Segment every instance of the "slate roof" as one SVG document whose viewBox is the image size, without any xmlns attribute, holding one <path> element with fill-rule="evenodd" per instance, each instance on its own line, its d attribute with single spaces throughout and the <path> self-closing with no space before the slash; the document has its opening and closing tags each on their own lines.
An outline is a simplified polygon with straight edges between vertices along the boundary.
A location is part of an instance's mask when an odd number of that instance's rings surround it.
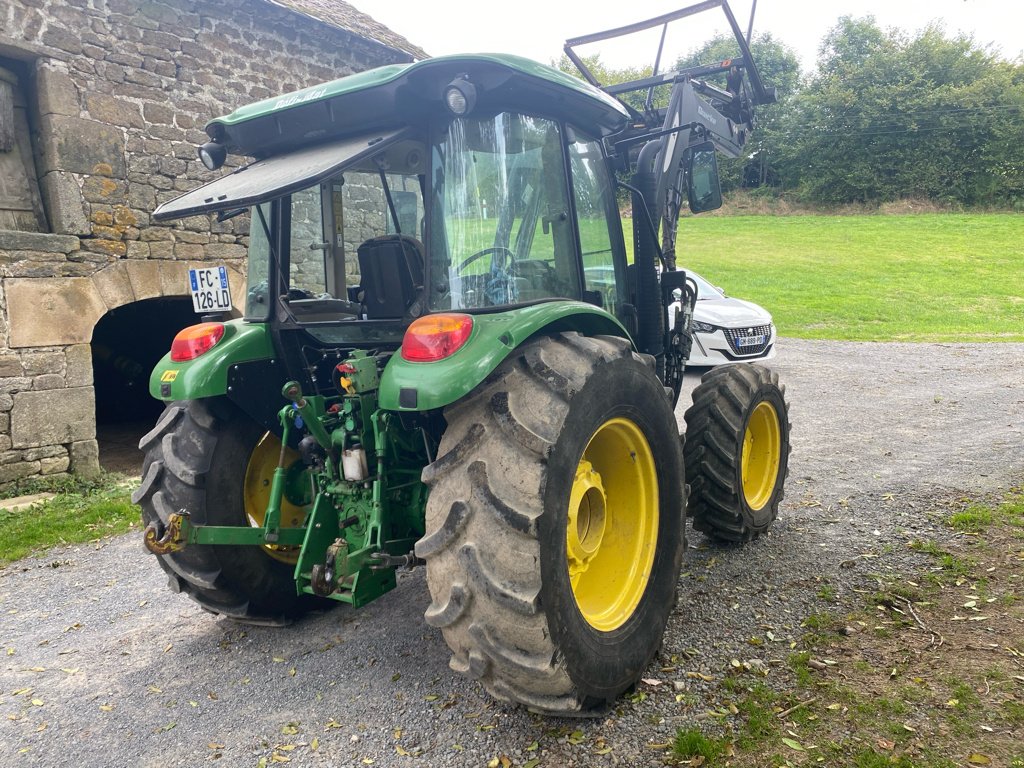
<svg viewBox="0 0 1024 768">
<path fill-rule="evenodd" d="M 411 60 L 421 60 L 430 57 L 425 51 L 343 0 L 266 0 L 268 3 L 289 9 L 327 25 L 332 26 L 388 48 L 408 55 Z"/>
</svg>

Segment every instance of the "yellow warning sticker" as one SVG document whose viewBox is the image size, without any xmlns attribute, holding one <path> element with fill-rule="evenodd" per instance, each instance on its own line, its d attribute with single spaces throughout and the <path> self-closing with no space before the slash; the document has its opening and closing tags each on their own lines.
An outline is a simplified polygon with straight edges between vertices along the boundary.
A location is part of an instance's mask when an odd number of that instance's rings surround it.
<svg viewBox="0 0 1024 768">
<path fill-rule="evenodd" d="M 162 373 L 160 380 L 162 382 L 167 383 L 175 381 L 178 371 L 176 370 L 167 370 Z"/>
</svg>

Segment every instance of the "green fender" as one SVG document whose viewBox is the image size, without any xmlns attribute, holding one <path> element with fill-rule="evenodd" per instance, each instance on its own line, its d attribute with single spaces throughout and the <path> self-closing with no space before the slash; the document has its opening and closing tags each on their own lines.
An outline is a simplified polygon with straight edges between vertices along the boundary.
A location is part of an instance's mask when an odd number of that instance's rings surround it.
<svg viewBox="0 0 1024 768">
<path fill-rule="evenodd" d="M 406 361 L 398 354 L 393 355 L 385 369 L 380 382 L 379 404 L 382 409 L 397 411 L 423 411 L 441 408 L 462 398 L 479 384 L 516 348 L 531 337 L 541 332 L 578 331 L 587 335 L 611 335 L 630 338 L 626 330 L 614 317 L 594 305 L 573 301 L 555 301 L 499 312 L 473 315 L 473 331 L 464 346 L 445 359 L 427 363 Z"/>
<path fill-rule="evenodd" d="M 149 385 L 150 394 L 157 399 L 168 402 L 177 400 L 196 399 L 227 394 L 227 380 L 230 366 L 237 363 L 275 357 L 271 334 L 267 325 L 248 323 L 240 319 L 224 322 L 225 334 L 214 347 L 199 357 L 186 362 L 172 362 L 169 353 L 162 358 L 151 374 Z"/>
</svg>

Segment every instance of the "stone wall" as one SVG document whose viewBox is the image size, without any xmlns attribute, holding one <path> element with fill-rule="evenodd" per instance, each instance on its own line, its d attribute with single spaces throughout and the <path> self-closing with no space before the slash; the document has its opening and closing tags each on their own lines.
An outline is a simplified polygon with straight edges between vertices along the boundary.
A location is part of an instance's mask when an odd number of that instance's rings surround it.
<svg viewBox="0 0 1024 768">
<path fill-rule="evenodd" d="M 195 217 L 163 226 L 150 220 L 154 206 L 221 174 L 207 172 L 196 157 L 196 145 L 205 141 L 204 122 L 250 102 L 381 64 L 409 60 L 406 55 L 270 3 L 253 0 L 61 0 L 6 0 L 0 7 L 0 66 L 9 61 L 28 74 L 25 90 L 39 187 L 49 233 L 0 232 L 0 485 L 28 475 L 97 470 L 90 339 L 95 322 L 113 308 L 146 298 L 187 294 L 187 266 L 207 261 L 229 266 L 235 303 L 243 301 L 247 222 L 243 216 L 219 224 L 208 217 Z"/>
</svg>

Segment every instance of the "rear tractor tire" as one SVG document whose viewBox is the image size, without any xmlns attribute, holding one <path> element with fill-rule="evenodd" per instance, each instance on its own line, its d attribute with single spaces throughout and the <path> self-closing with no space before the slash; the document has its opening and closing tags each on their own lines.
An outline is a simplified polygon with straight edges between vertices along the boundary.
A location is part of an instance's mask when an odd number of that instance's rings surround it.
<svg viewBox="0 0 1024 768">
<path fill-rule="evenodd" d="M 425 561 L 432 602 L 424 617 L 442 632 L 452 651 L 451 668 L 479 680 L 492 696 L 549 714 L 595 715 L 637 681 L 657 651 L 675 598 L 684 541 L 685 491 L 681 445 L 669 399 L 654 373 L 623 339 L 566 333 L 529 342 L 514 353 L 470 394 L 444 412 L 448 423 L 436 461 L 424 469 L 423 479 L 430 487 L 424 536 L 415 549 Z"/>
<path fill-rule="evenodd" d="M 693 405 L 684 413 L 687 426 L 684 454 L 686 471 L 690 486 L 688 513 L 694 517 L 694 528 L 720 540 L 732 542 L 746 542 L 767 531 L 777 517 L 783 494 L 790 450 L 790 425 L 784 387 L 780 385 L 777 374 L 760 365 L 736 364 L 718 367 L 705 374 L 700 385 L 693 392 Z"/>
<path fill-rule="evenodd" d="M 262 525 L 269 495 L 270 482 L 280 454 L 280 442 L 226 400 L 177 401 L 166 408 L 153 430 L 143 437 L 139 446 L 145 453 L 141 485 L 131 498 L 142 507 L 143 524 L 165 525 L 170 514 L 184 509 L 196 525 Z M 173 591 L 186 593 L 208 611 L 248 623 L 283 625 L 327 601 L 297 595 L 293 575 L 297 554 L 296 548 L 266 546 L 190 545 L 179 551 L 157 557 Z M 297 526 L 303 523 L 308 499 L 286 498 L 282 504 L 282 527 Z M 302 471 L 297 454 L 289 449 L 285 452 L 296 473 Z"/>
</svg>

